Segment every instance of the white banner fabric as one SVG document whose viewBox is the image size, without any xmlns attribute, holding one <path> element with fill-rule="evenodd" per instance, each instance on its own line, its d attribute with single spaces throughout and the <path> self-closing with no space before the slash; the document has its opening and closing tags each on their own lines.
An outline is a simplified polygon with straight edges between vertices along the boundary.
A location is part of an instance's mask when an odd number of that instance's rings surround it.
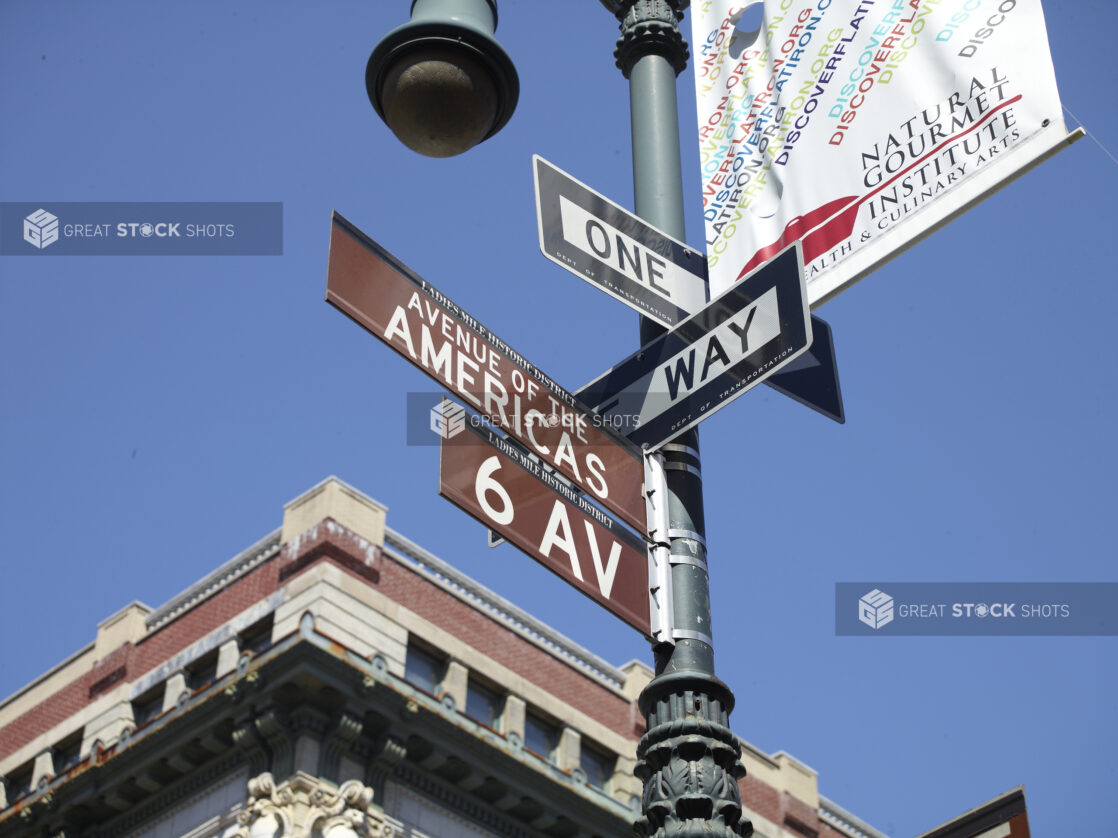
<svg viewBox="0 0 1118 838">
<path fill-rule="evenodd" d="M 802 240 L 809 302 L 816 307 L 1077 137 L 1066 133 L 1039 0 L 693 0 L 691 6 L 706 244 L 712 298 L 792 242 Z"/>
</svg>

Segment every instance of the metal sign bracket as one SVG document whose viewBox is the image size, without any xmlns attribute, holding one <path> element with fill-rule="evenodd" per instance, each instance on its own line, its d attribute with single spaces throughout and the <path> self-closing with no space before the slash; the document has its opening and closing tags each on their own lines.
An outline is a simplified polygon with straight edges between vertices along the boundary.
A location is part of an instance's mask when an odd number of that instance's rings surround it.
<svg viewBox="0 0 1118 838">
<path fill-rule="evenodd" d="M 649 595 L 649 606 L 652 638 L 656 644 L 674 644 L 675 639 L 673 601 L 671 579 L 671 564 L 667 482 L 662 454 L 646 452 L 644 458 L 645 475 L 643 488 L 646 506 Z"/>
</svg>

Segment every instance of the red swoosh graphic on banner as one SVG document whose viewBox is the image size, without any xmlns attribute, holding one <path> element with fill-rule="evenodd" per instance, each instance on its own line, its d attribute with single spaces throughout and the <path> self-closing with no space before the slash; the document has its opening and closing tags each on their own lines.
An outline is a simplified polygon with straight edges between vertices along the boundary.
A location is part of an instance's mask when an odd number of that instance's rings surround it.
<svg viewBox="0 0 1118 838">
<path fill-rule="evenodd" d="M 805 266 L 819 256 L 827 252 L 851 235 L 861 205 L 910 171 L 938 153 L 945 147 L 979 128 L 1000 111 L 1020 100 L 1022 95 L 1018 94 L 989 111 L 983 118 L 966 129 L 946 139 L 942 143 L 895 174 L 872 191 L 861 197 L 849 196 L 835 199 L 801 216 L 797 216 L 790 221 L 777 241 L 758 250 L 737 275 L 739 279 L 780 252 L 784 247 L 801 238 Z"/>
</svg>

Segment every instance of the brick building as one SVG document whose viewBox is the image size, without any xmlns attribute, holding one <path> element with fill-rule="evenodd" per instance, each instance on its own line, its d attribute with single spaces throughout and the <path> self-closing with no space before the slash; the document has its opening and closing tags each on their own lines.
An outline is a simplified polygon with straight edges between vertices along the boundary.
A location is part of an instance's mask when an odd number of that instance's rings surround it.
<svg viewBox="0 0 1118 838">
<path fill-rule="evenodd" d="M 574 838 L 629 835 L 642 789 L 632 772 L 644 723 L 635 700 L 653 672 L 636 660 L 618 668 L 580 647 L 386 526 L 386 508 L 332 477 L 285 506 L 283 526 L 156 610 L 135 602 L 100 623 L 94 641 L 0 704 L 0 838 L 111 838 L 324 836 Z M 818 793 L 816 773 L 786 753 L 766 754 L 743 741 L 742 805 L 762 838 L 886 838 Z"/>
</svg>

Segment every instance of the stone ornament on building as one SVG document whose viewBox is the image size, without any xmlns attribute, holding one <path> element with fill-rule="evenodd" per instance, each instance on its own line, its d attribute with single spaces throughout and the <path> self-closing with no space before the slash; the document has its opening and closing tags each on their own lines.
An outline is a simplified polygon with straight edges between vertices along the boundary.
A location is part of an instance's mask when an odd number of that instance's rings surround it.
<svg viewBox="0 0 1118 838">
<path fill-rule="evenodd" d="M 277 786 L 271 774 L 266 772 L 248 780 L 249 800 L 237 817 L 237 825 L 227 829 L 222 838 L 392 838 L 394 827 L 384 821 L 383 814 L 372 805 L 374 790 L 357 780 L 348 780 L 338 787 L 301 772 Z"/>
</svg>

